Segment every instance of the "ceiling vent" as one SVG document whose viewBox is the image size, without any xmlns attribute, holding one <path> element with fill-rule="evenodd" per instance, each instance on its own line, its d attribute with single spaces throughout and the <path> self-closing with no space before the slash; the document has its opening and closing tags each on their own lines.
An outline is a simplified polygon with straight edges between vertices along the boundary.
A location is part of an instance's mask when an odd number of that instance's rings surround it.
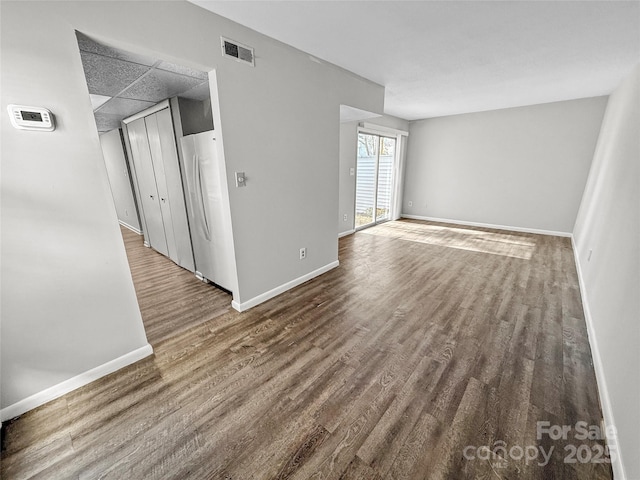
<svg viewBox="0 0 640 480">
<path fill-rule="evenodd" d="M 240 44 L 237 42 L 221 37 L 222 52 L 223 56 L 232 58 L 239 62 L 245 63 L 255 67 L 254 58 L 254 49 L 245 45 Z"/>
</svg>

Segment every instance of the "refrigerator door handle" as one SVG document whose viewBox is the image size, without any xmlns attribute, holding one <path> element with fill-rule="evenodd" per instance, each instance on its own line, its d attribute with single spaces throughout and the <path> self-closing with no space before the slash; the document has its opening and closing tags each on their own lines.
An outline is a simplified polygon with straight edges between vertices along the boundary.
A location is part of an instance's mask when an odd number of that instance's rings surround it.
<svg viewBox="0 0 640 480">
<path fill-rule="evenodd" d="M 201 165 L 197 154 L 193 156 L 194 168 L 194 184 L 197 191 L 197 196 L 200 202 L 199 203 L 198 208 L 200 212 L 202 230 L 207 240 L 211 239 L 209 226 L 207 221 L 203 195 L 202 180 Z"/>
</svg>

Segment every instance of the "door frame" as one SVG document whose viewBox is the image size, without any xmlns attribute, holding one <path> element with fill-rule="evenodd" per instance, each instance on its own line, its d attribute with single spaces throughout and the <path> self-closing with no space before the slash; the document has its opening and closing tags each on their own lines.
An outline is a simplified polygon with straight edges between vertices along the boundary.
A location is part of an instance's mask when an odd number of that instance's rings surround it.
<svg viewBox="0 0 640 480">
<path fill-rule="evenodd" d="M 354 216 L 354 231 L 358 231 L 390 220 L 397 220 L 401 214 L 401 202 L 397 201 L 403 191 L 404 158 L 405 142 L 401 141 L 408 136 L 409 132 L 364 122 L 358 125 L 356 133 L 356 156 L 354 182 L 354 202 L 353 206 Z M 355 215 L 357 188 L 357 142 L 358 136 L 362 134 L 376 135 L 380 137 L 393 138 L 396 140 L 394 155 L 394 165 L 392 171 L 392 189 L 390 203 L 390 210 L 389 219 L 379 222 L 376 221 L 377 212 L 375 211 L 377 203 L 379 152 L 376 161 L 376 177 L 374 213 L 374 222 L 363 225 L 356 228 L 355 221 Z"/>
</svg>

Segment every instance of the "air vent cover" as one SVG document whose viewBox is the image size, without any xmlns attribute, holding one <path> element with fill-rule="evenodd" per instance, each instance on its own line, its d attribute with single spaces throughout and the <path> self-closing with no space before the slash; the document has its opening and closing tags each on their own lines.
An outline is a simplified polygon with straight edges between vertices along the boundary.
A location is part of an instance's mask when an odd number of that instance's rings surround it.
<svg viewBox="0 0 640 480">
<path fill-rule="evenodd" d="M 234 41 L 221 37 L 222 54 L 226 57 L 232 58 L 239 62 L 246 63 L 252 66 L 255 66 L 254 59 L 254 49 L 252 48 Z"/>
</svg>

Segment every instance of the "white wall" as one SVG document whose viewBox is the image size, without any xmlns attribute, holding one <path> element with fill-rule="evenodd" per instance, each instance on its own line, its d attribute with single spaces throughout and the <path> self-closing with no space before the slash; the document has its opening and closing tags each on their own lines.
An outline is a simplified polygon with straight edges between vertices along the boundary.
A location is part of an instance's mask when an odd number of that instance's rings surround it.
<svg viewBox="0 0 640 480">
<path fill-rule="evenodd" d="M 339 104 L 346 104 L 376 113 L 382 110 L 385 89 L 336 67 L 314 61 L 305 54 L 186 2 L 107 1 L 87 2 L 1 2 L 2 112 L 9 102 L 47 106 L 57 117 L 59 128 L 53 134 L 20 132 L 11 127 L 6 114 L 2 116 L 2 406 L 16 402 L 146 344 L 106 174 L 74 32 L 78 30 L 110 45 L 206 71 L 216 70 L 218 97 L 213 107 L 227 171 L 238 280 L 235 298 L 240 304 L 337 261 L 337 231 L 334 217 L 338 208 Z M 255 69 L 220 56 L 220 35 L 256 47 Z M 233 171 L 246 171 L 248 187 L 235 189 Z M 297 251 L 307 246 L 308 258 L 300 262 Z M 30 35 L 24 35 L 24 25 L 29 25 Z"/>
<path fill-rule="evenodd" d="M 628 479 L 640 479 L 640 373 L 640 114 L 640 65 L 610 96 L 588 180 L 573 233 L 583 290 L 583 302 L 590 327 L 590 337 L 606 421 L 617 426 L 619 448 Z"/>
<path fill-rule="evenodd" d="M 130 176 L 128 169 L 121 136 L 119 128 L 100 135 L 100 142 L 107 171 L 109 182 L 118 219 L 121 222 L 138 231 L 141 231 L 140 225 L 135 204 Z"/>
<path fill-rule="evenodd" d="M 338 233 L 351 232 L 354 228 L 355 196 L 356 180 L 355 176 L 350 175 L 350 169 L 356 167 L 357 140 L 357 129 L 359 121 L 340 123 L 340 141 L 339 190 Z M 387 115 L 382 116 L 365 120 L 364 122 L 403 131 L 408 131 L 409 125 L 408 121 L 395 117 Z M 406 147 L 402 152 L 402 161 L 406 161 Z M 343 216 L 347 214 L 347 220 L 345 221 Z M 403 144 L 407 140 L 403 137 Z M 403 148 L 399 144 L 397 148 Z"/>
<path fill-rule="evenodd" d="M 406 169 L 403 214 L 566 233 L 572 231 L 592 158 L 606 103 L 606 96 L 539 105 L 429 119 L 411 122 Z"/>
</svg>

